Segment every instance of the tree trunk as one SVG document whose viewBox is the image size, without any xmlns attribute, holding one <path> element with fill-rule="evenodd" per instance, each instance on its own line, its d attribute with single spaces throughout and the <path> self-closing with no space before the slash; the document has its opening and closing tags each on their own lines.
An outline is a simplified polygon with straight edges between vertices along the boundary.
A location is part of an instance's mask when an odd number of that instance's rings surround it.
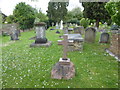
<svg viewBox="0 0 120 90">
<path fill-rule="evenodd" d="M 99 19 L 96 19 L 96 27 L 99 28 Z"/>
</svg>

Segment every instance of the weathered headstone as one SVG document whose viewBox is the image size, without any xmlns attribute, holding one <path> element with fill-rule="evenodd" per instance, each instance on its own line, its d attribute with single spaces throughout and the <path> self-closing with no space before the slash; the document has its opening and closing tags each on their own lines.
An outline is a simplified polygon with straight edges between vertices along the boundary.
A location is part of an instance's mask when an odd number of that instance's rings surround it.
<svg viewBox="0 0 120 90">
<path fill-rule="evenodd" d="M 90 42 L 91 43 L 95 42 L 96 33 L 96 29 L 89 27 L 91 28 L 87 28 L 85 31 L 85 42 Z"/>
<path fill-rule="evenodd" d="M 102 33 L 100 39 L 99 43 L 109 43 L 109 39 L 110 37 L 108 33 Z"/>
<path fill-rule="evenodd" d="M 84 27 L 80 26 L 78 26 L 74 28 L 74 33 L 78 33 L 83 35 L 84 33 Z"/>
<path fill-rule="evenodd" d="M 10 36 L 11 38 L 11 40 L 19 40 L 18 36 L 19 36 L 18 32 L 17 31 L 16 26 L 12 26 L 11 30 L 12 28 Z"/>
<path fill-rule="evenodd" d="M 51 45 L 51 41 L 48 41 L 45 34 L 45 29 L 46 31 L 45 27 L 45 23 L 43 22 L 36 22 L 35 24 L 36 34 L 36 38 L 35 43 L 33 43 L 29 46 L 31 47 L 44 46 L 50 46 Z"/>
<path fill-rule="evenodd" d="M 75 76 L 75 71 L 74 64 L 69 60 L 71 59 L 67 58 L 67 54 L 68 40 L 68 36 L 66 35 L 63 36 L 64 39 L 62 43 L 64 43 L 62 45 L 64 46 L 63 51 L 63 57 L 61 58 L 60 59 L 58 63 L 56 63 L 51 72 L 51 78 L 58 79 L 69 79 Z"/>
</svg>

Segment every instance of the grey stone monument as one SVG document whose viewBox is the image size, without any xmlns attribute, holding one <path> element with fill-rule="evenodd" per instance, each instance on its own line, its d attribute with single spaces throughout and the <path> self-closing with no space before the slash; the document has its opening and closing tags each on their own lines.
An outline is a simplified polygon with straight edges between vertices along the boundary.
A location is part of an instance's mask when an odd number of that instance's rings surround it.
<svg viewBox="0 0 120 90">
<path fill-rule="evenodd" d="M 109 36 L 110 38 L 109 34 L 104 32 L 104 33 L 101 34 L 99 43 L 109 43 Z"/>
<path fill-rule="evenodd" d="M 63 56 L 64 57 L 60 58 L 59 62 L 55 64 L 55 65 L 52 69 L 51 74 L 51 78 L 56 79 L 69 79 L 75 76 L 75 71 L 74 64 L 69 60 L 71 59 L 67 58 L 67 54 L 68 40 L 68 35 L 65 34 L 63 37 L 64 39 L 62 43 L 64 43 L 61 45 L 65 46 L 63 48 Z"/>
<path fill-rule="evenodd" d="M 10 36 L 11 38 L 11 40 L 19 40 L 18 36 L 19 36 L 18 32 L 16 28 L 16 26 L 12 26 L 11 30 L 12 28 Z"/>
<path fill-rule="evenodd" d="M 85 42 L 90 42 L 91 43 L 95 42 L 96 33 L 96 29 L 95 29 L 91 27 L 89 29 L 88 27 L 85 31 Z"/>
<path fill-rule="evenodd" d="M 37 22 L 33 25 L 35 25 L 36 34 L 36 38 L 35 43 L 33 43 L 29 46 L 32 47 L 45 46 L 46 46 L 46 47 L 51 45 L 51 41 L 48 41 L 45 34 L 45 29 L 46 31 L 45 26 L 46 24 L 43 22 Z"/>
</svg>

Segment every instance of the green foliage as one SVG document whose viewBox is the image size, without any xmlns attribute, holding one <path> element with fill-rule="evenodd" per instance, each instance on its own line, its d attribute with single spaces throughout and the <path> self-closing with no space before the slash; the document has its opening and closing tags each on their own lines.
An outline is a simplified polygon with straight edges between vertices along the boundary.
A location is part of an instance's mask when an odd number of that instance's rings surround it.
<svg viewBox="0 0 120 90">
<path fill-rule="evenodd" d="M 15 21 L 15 17 L 12 15 L 8 15 L 10 16 L 6 17 L 6 22 L 9 23 L 14 23 Z"/>
<path fill-rule="evenodd" d="M 88 27 L 89 23 L 90 25 L 90 20 L 87 18 L 82 18 L 80 21 L 80 25 L 84 27 L 84 28 Z"/>
<path fill-rule="evenodd" d="M 36 13 L 36 17 L 40 19 L 40 22 L 44 22 L 48 20 L 48 18 L 45 14 L 40 11 L 41 12 Z"/>
<path fill-rule="evenodd" d="M 118 25 L 120 26 L 120 1 L 118 2 L 111 2 L 111 1 L 107 3 L 105 7 L 109 13 L 111 17 L 113 22 L 114 22 Z"/>
<path fill-rule="evenodd" d="M 74 8 L 70 11 L 68 11 L 66 16 L 65 17 L 65 21 L 71 23 L 79 23 L 79 20 L 81 20 L 83 16 L 83 14 L 81 10 L 81 8 L 77 7 L 75 8 Z"/>
<path fill-rule="evenodd" d="M 110 19 L 110 16 L 105 8 L 105 6 L 106 2 L 86 2 L 82 3 L 82 4 L 84 8 L 83 14 L 85 18 L 94 19 L 96 20 L 96 27 L 99 27 L 99 22 L 103 20 L 107 20 Z"/>
<path fill-rule="evenodd" d="M 67 13 L 67 8 L 65 7 L 67 7 L 69 3 L 67 2 L 49 2 L 48 6 L 47 15 L 49 19 L 49 20 L 53 20 L 55 22 L 60 22 L 60 20 L 64 20 L 65 17 Z"/>
<path fill-rule="evenodd" d="M 15 17 L 15 22 L 18 22 L 21 30 L 22 28 L 24 30 L 25 29 L 29 29 L 33 27 L 33 25 L 35 17 L 35 9 L 30 6 L 31 5 L 26 5 L 25 2 L 20 2 L 22 3 L 17 4 L 13 12 L 13 14 Z"/>
</svg>

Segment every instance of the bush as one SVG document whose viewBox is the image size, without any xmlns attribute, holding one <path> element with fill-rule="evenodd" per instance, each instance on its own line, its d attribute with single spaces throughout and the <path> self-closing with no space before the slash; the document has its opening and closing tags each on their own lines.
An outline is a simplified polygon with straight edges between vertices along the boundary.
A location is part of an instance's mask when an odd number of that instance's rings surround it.
<svg viewBox="0 0 120 90">
<path fill-rule="evenodd" d="M 90 20 L 88 18 L 84 19 L 86 18 L 82 18 L 80 21 L 80 25 L 84 27 L 84 28 L 88 27 L 88 26 L 90 22 Z"/>
</svg>

